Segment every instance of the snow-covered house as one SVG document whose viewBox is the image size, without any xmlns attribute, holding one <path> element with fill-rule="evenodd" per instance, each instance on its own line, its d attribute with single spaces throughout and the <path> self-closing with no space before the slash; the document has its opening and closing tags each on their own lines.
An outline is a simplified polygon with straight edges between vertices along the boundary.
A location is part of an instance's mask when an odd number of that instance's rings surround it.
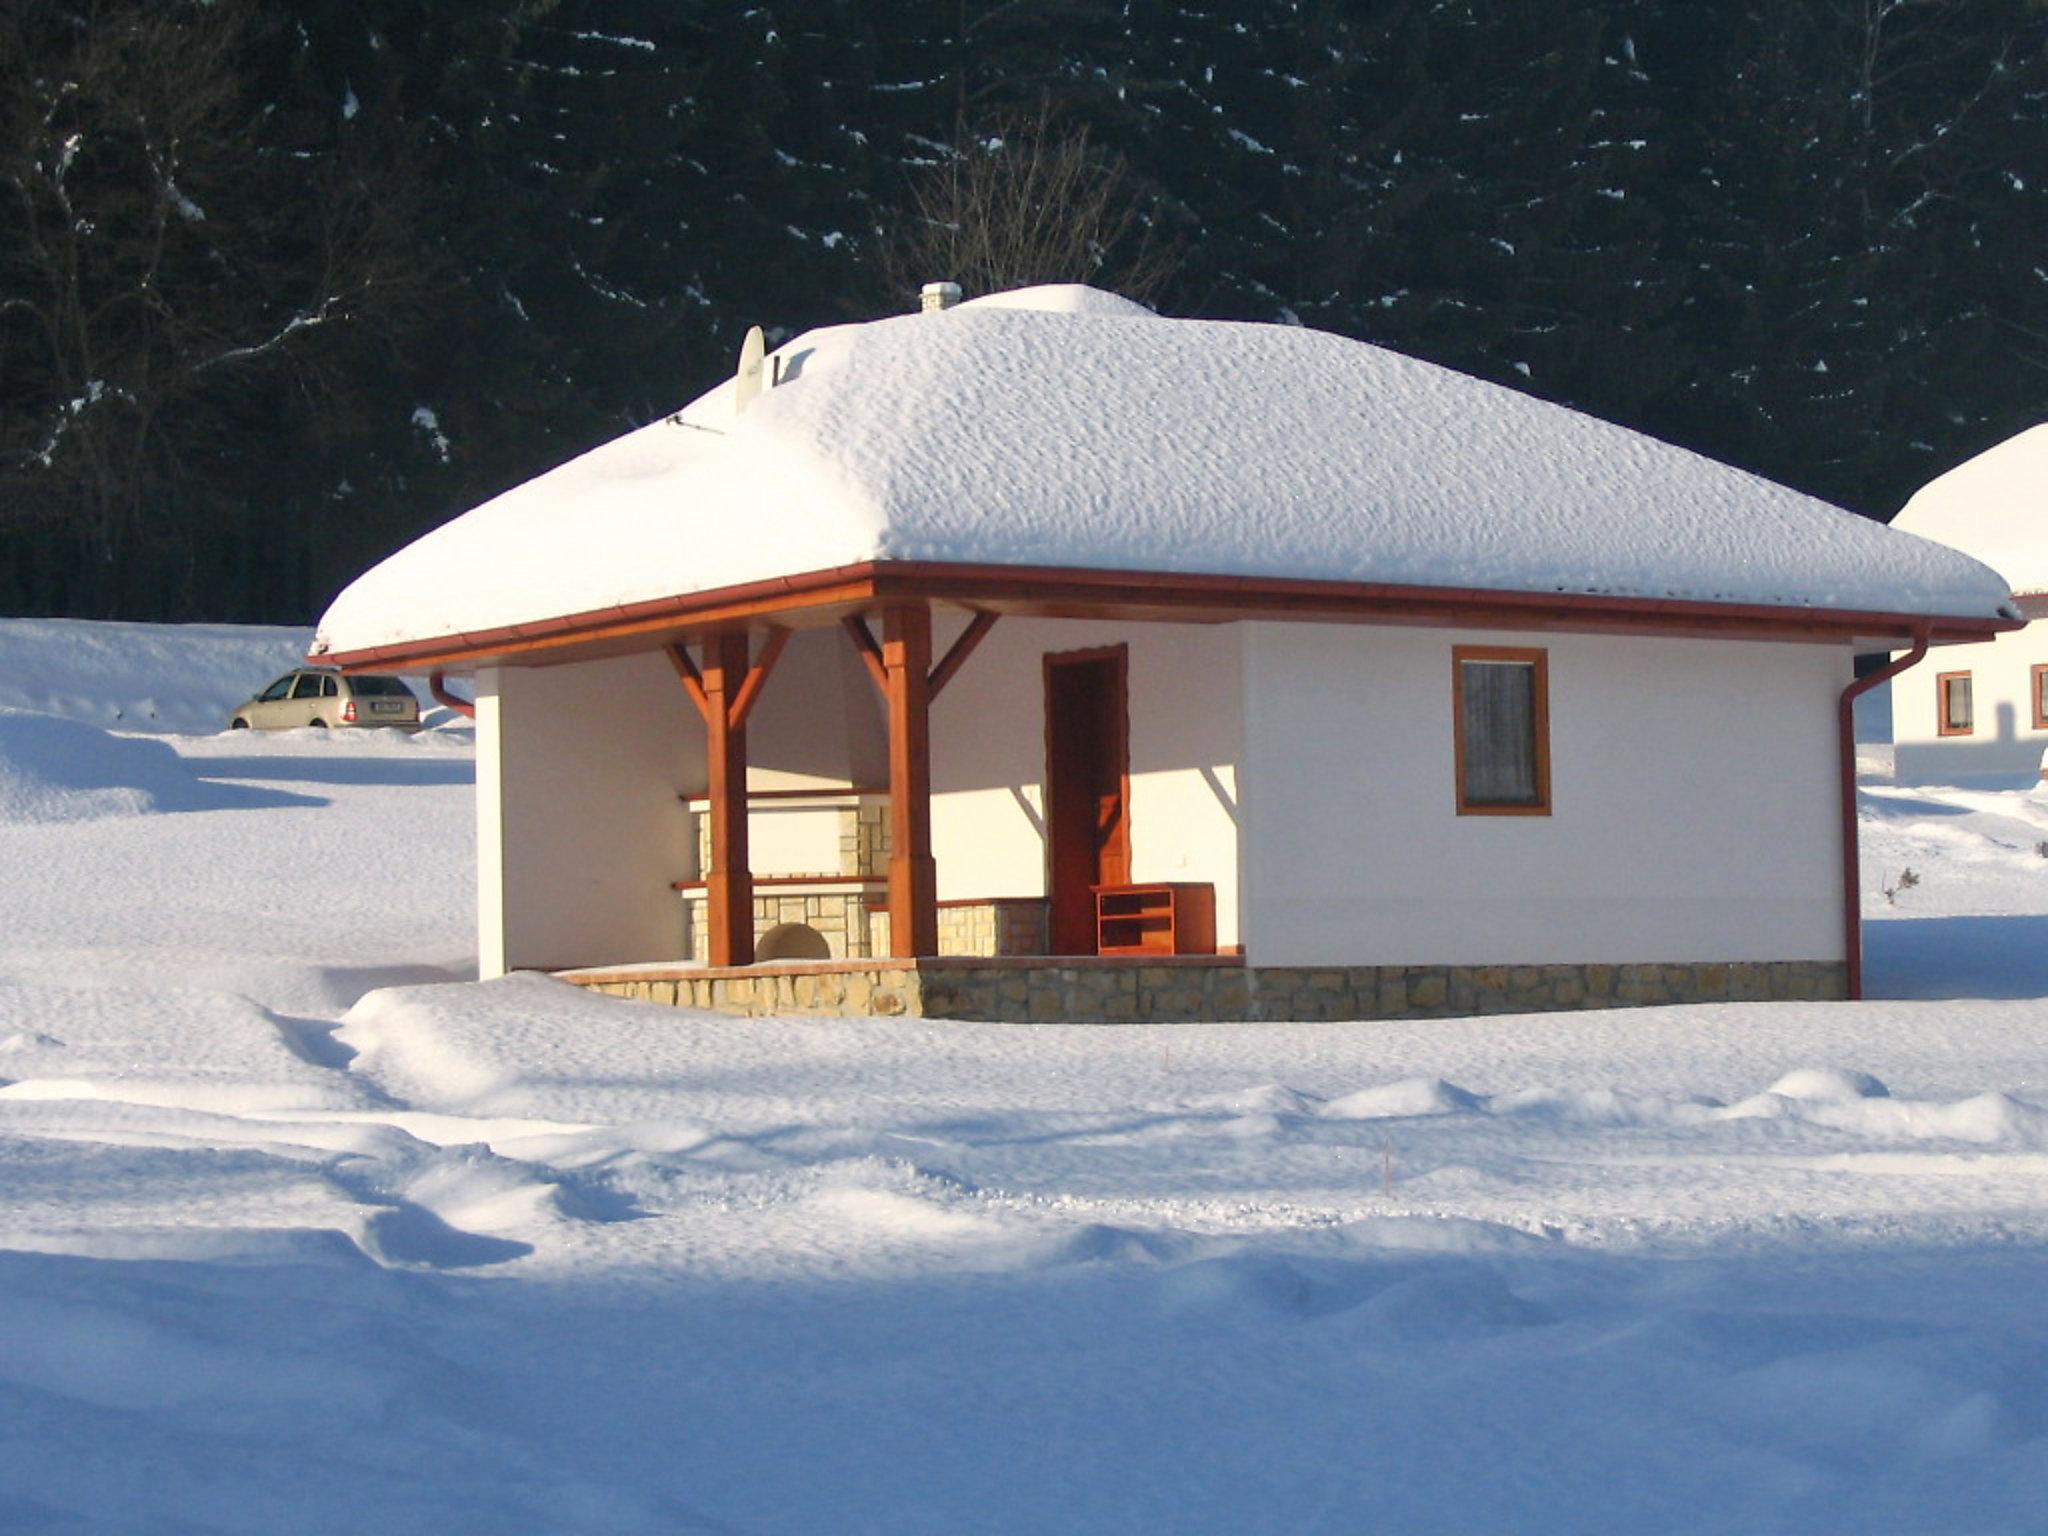
<svg viewBox="0 0 2048 1536">
<path fill-rule="evenodd" d="M 2014 623 L 2004 583 L 1977 562 L 1611 425 L 1381 349 L 1302 328 L 1164 319 L 1105 293 L 1064 287 L 804 334 L 687 406 L 458 517 L 359 578 L 323 618 L 315 654 L 345 667 L 447 669 L 476 679 L 481 968 L 544 968 L 625 994 L 743 1010 L 902 1011 L 980 1018 L 1358 1017 L 1703 998 L 1840 995 L 1857 984 L 1849 699 L 1857 651 L 1985 639 Z"/>
<path fill-rule="evenodd" d="M 2048 744 L 2048 625 L 2032 623 L 1943 653 L 1938 666 L 1921 667 L 1892 683 L 1892 719 L 1896 776 L 1903 783 L 1949 782 L 1985 775 L 2031 779 L 2040 771 Z M 2015 607 L 2028 621 L 2048 617 L 2048 423 L 2002 442 L 1931 481 L 1911 498 L 1890 526 L 1954 547 L 1997 569 L 2013 589 Z"/>
</svg>

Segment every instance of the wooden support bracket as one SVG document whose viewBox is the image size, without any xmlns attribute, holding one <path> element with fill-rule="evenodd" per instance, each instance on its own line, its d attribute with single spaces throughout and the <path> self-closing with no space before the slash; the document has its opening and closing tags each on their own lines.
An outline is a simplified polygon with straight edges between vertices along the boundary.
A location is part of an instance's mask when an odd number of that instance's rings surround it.
<svg viewBox="0 0 2048 1536">
<path fill-rule="evenodd" d="M 879 646 L 865 620 L 859 615 L 848 615 L 841 622 L 864 663 L 875 686 L 886 700 L 887 694 L 887 676 Z"/>
<path fill-rule="evenodd" d="M 726 699 L 727 727 L 735 730 L 743 727 L 767 680 L 788 643 L 791 632 L 783 627 L 771 627 L 761 653 L 753 659 L 741 683 Z M 663 648 L 667 657 L 701 716 L 709 723 L 712 707 L 699 669 L 684 645 L 674 644 Z"/>
<path fill-rule="evenodd" d="M 962 667 L 996 623 L 999 615 L 989 611 L 977 611 L 967 628 L 956 639 L 930 674 L 927 687 L 928 699 L 935 699 L 945 686 Z"/>
<path fill-rule="evenodd" d="M 710 707 L 700 672 L 685 646 L 679 643 L 664 647 L 664 653 L 677 673 L 687 693 L 700 714 L 708 723 L 710 719 Z"/>
<path fill-rule="evenodd" d="M 742 727 L 761 693 L 769 676 L 790 639 L 791 631 L 786 628 L 771 627 L 761 652 L 753 658 L 742 684 L 731 704 L 730 723 L 734 729 Z"/>
<path fill-rule="evenodd" d="M 960 670 L 997 621 L 999 615 L 989 611 L 976 611 L 969 625 L 956 639 L 939 662 L 930 670 L 925 689 L 926 702 L 932 700 Z M 886 700 L 888 696 L 888 678 L 882 650 L 862 615 L 849 615 L 842 621 L 878 690 Z"/>
</svg>

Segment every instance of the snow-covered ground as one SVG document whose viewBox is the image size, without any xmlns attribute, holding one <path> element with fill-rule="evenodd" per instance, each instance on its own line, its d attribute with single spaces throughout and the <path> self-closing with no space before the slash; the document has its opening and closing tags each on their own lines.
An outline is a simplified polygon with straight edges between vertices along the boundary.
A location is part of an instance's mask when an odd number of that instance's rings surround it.
<svg viewBox="0 0 2048 1536">
<path fill-rule="evenodd" d="M 0 1530 L 27 1532 L 1085 1533 L 1089 1532 L 2026 1533 L 2048 1518 L 2048 800 L 2023 792 L 1870 789 L 1865 828 L 1872 981 L 1891 1002 L 1683 1008 L 1412 1024 L 1083 1028 L 717 1019 L 592 998 L 535 977 L 473 984 L 467 733 L 108 736 L 112 709 L 200 710 L 144 633 L 121 650 L 125 679 L 0 677 L 0 1060 Z"/>
</svg>

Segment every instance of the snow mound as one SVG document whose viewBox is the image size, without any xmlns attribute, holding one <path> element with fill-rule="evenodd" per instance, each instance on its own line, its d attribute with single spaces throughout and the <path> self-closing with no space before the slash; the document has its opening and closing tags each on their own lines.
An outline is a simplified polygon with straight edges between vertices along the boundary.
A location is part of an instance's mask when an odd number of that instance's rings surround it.
<svg viewBox="0 0 2048 1536">
<path fill-rule="evenodd" d="M 1181 1101 L 1181 1107 L 1194 1111 L 1218 1111 L 1244 1116 L 1304 1116 L 1316 1113 L 1318 1101 L 1312 1096 L 1276 1083 L 1268 1083 L 1251 1087 L 1189 1097 Z"/>
<path fill-rule="evenodd" d="M 15 825 L 58 823 L 204 808 L 221 800 L 212 788 L 197 778 L 166 742 L 115 735 L 83 722 L 0 708 L 0 824 Z"/>
<path fill-rule="evenodd" d="M 1185 1232 L 1173 1230 L 1143 1230 L 1107 1223 L 1087 1223 L 1061 1233 L 1041 1251 L 1041 1261 L 1048 1266 L 1060 1264 L 1098 1263 L 1155 1266 L 1177 1261 L 1203 1245 L 1201 1239 Z"/>
<path fill-rule="evenodd" d="M 1790 1097 L 1775 1087 L 1713 1114 L 1720 1120 L 1789 1120 L 1846 1132 L 1876 1140 L 1905 1141 L 1957 1141 L 1987 1146 L 1999 1145 L 2037 1147 L 2048 1145 L 2048 1111 L 2002 1092 L 1990 1091 L 1952 1102 L 1897 1099 L 1880 1095 L 1813 1093 Z"/>
<path fill-rule="evenodd" d="M 1108 295 L 1060 288 L 806 333 L 776 351 L 780 381 L 738 415 L 728 380 L 683 409 L 519 486 L 428 534 L 351 583 L 323 618 L 314 647 L 339 656 L 538 623 L 874 561 L 988 564 L 1351 582 L 1994 617 L 2007 611 L 2005 583 L 1975 560 L 1609 423 L 1371 345 L 1299 327 L 1159 318 Z"/>
<path fill-rule="evenodd" d="M 1538 1326 L 1551 1320 L 1544 1310 L 1516 1293 L 1501 1274 L 1489 1268 L 1462 1265 L 1434 1267 L 1395 1282 L 1373 1296 L 1360 1310 L 1383 1334 L 1398 1339 L 1444 1339 Z"/>
<path fill-rule="evenodd" d="M 1481 1108 L 1481 1097 L 1439 1078 L 1414 1078 L 1368 1088 L 1331 1100 L 1321 1107 L 1322 1117 L 1334 1120 L 1372 1120 L 1455 1114 Z"/>
<path fill-rule="evenodd" d="M 1154 311 L 1133 300 L 1082 284 L 1047 284 L 979 296 L 960 305 L 964 309 L 996 309 L 1148 319 L 1158 318 Z"/>
<path fill-rule="evenodd" d="M 357 1073 L 395 1088 L 405 1099 L 443 1110 L 517 1112 L 529 1102 L 524 1075 L 515 1064 L 476 1052 L 446 1026 L 423 989 L 393 988 L 371 991 L 350 1009 L 335 1032 L 335 1040 L 355 1053 L 354 1064 Z M 488 986 L 497 992 L 531 987 L 532 977 L 514 977 Z"/>
<path fill-rule="evenodd" d="M 1492 1254 L 1522 1252 L 1555 1247 L 1555 1240 L 1497 1222 L 1446 1216 L 1394 1216 L 1368 1218 L 1346 1224 L 1336 1230 L 1344 1248 L 1355 1251 L 1451 1254 Z"/>
<path fill-rule="evenodd" d="M 1862 1099 L 1891 1097 L 1889 1089 L 1877 1078 L 1861 1072 L 1830 1068 L 1802 1068 L 1786 1073 L 1765 1091 L 1790 1099 L 1823 1102 L 1851 1102 Z"/>
</svg>

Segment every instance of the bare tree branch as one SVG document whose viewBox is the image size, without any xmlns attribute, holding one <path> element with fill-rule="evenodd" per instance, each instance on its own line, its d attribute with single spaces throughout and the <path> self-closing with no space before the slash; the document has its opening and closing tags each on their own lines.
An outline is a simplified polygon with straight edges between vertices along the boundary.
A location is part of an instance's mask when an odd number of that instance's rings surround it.
<svg viewBox="0 0 2048 1536">
<path fill-rule="evenodd" d="M 961 133 L 911 189 L 906 207 L 880 241 L 878 264 L 884 284 L 894 295 L 908 295 L 926 281 L 953 280 L 975 294 L 1043 283 L 1077 282 L 1105 286 L 1142 301 L 1160 288 L 1177 264 L 1173 241 L 1165 234 L 1162 202 L 1140 186 L 1122 157 L 1092 144 L 1087 126 L 1061 124 L 1043 109 L 1029 116 L 1001 118 Z"/>
</svg>

